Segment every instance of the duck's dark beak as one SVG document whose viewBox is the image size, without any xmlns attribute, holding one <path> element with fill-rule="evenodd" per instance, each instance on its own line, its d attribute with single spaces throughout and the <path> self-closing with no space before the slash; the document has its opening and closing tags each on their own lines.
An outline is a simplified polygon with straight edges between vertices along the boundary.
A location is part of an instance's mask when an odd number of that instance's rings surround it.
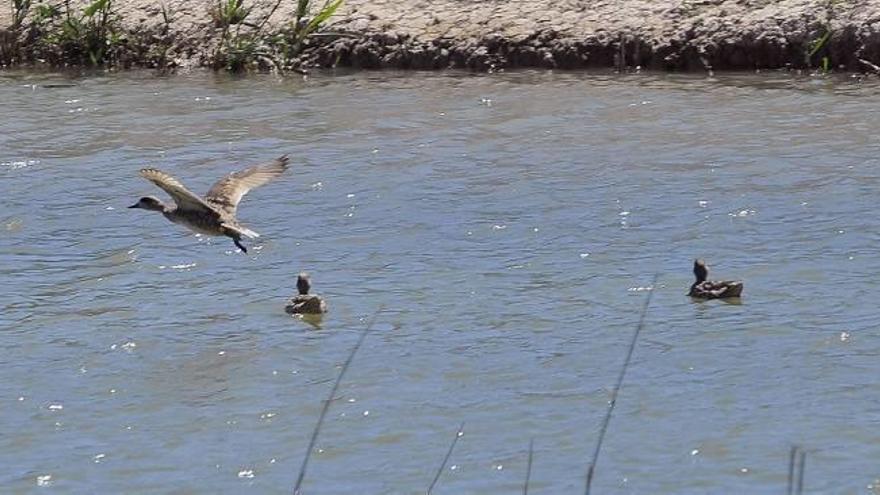
<svg viewBox="0 0 880 495">
<path fill-rule="evenodd" d="M 136 208 L 140 208 L 139 203 L 137 203 L 128 207 L 129 209 Z"/>
</svg>

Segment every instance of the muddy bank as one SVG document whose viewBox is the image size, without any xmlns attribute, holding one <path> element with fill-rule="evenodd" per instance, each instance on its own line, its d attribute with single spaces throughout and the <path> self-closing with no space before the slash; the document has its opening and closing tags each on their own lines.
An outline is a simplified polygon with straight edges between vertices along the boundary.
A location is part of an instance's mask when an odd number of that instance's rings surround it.
<svg viewBox="0 0 880 495">
<path fill-rule="evenodd" d="M 446 0 L 348 0 L 317 34 L 310 36 L 285 66 L 428 69 L 465 68 L 484 71 L 520 67 L 539 67 L 569 69 L 593 67 L 637 67 L 673 70 L 735 69 L 821 67 L 854 71 L 871 67 L 860 60 L 880 65 L 880 0 L 598 0 L 564 1 L 532 0 L 484 1 Z M 106 61 L 117 66 L 221 66 L 225 35 L 212 12 L 215 2 L 187 0 L 175 2 L 166 9 L 153 1 L 133 0 L 114 3 L 113 10 L 118 17 L 118 41 Z M 248 21 L 234 27 L 241 36 L 258 33 L 262 37 L 254 49 L 232 53 L 251 56 L 244 66 L 271 68 L 280 34 L 293 20 L 296 1 L 244 2 L 253 6 Z M 90 62 L 87 56 L 73 56 L 45 41 L 45 33 L 29 31 L 27 20 L 18 32 L 0 32 L 0 63 L 49 63 L 55 65 L 77 65 Z M 0 27 L 13 24 L 9 8 L 0 9 Z"/>
</svg>

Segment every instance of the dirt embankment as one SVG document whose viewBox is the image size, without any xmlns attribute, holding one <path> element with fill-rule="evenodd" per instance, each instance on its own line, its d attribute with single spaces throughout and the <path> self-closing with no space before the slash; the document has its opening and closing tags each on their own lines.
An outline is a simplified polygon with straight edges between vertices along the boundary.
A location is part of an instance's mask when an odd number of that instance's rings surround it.
<svg viewBox="0 0 880 495">
<path fill-rule="evenodd" d="M 491 70 L 512 67 L 539 67 L 573 69 L 589 67 L 636 67 L 683 70 L 800 67 L 823 67 L 827 69 L 872 70 L 864 61 L 880 65 L 880 0 L 424 0 L 347 0 L 317 35 L 310 37 L 297 61 L 302 66 L 435 69 L 451 67 Z M 129 45 L 120 65 L 156 65 L 155 44 L 163 44 L 162 61 L 176 66 L 214 65 L 222 35 L 211 13 L 216 1 L 169 0 L 164 15 L 162 4 L 151 0 L 115 0 L 113 9 L 120 17 L 119 27 Z M 294 19 L 295 0 L 282 0 L 261 29 L 266 33 L 277 32 Z M 254 7 L 247 23 L 235 29 L 247 31 L 263 21 L 276 4 L 275 0 L 243 0 Z M 0 9 L 0 26 L 12 25 L 9 7 Z M 26 54 L 35 39 L 33 35 L 18 42 Z"/>
</svg>

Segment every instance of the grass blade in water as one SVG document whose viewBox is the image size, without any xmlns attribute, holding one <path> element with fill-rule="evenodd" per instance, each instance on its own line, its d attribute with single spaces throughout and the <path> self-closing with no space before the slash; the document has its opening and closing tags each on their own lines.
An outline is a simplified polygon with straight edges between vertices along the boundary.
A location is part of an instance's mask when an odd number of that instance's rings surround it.
<svg viewBox="0 0 880 495">
<path fill-rule="evenodd" d="M 443 460 L 426 492 L 429 495 L 431 494 L 435 486 L 442 474 L 452 454 L 458 440 L 463 434 L 464 423 L 462 423 L 457 430 L 455 435 Z"/>
<path fill-rule="evenodd" d="M 631 359 L 638 341 L 653 294 L 656 289 L 659 274 L 655 274 L 651 283 L 650 289 L 643 305 L 637 327 L 634 333 L 625 359 L 620 371 L 616 384 L 612 391 L 610 403 L 603 420 L 595 448 L 587 473 L 585 494 L 589 495 L 595 471 L 595 467 L 601 452 L 601 447 L 611 419 L 617 399 L 618 394 L 622 386 Z"/>
<path fill-rule="evenodd" d="M 325 400 L 317 422 L 310 439 L 294 488 L 294 495 L 300 495 L 309 460 L 314 448 L 319 433 L 331 403 L 338 389 L 342 379 L 354 358 L 358 350 L 371 330 L 378 315 L 383 311 L 384 307 L 380 306 L 373 315 L 361 334 L 357 342 L 343 365 L 327 399 Z"/>
</svg>

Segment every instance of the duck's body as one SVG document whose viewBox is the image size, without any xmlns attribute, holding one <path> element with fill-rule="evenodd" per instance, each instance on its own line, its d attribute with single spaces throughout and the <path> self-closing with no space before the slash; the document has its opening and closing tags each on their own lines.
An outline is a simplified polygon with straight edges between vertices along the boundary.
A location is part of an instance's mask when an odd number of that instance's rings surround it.
<svg viewBox="0 0 880 495">
<path fill-rule="evenodd" d="M 286 170 L 289 158 L 285 155 L 269 163 L 256 166 L 228 175 L 213 185 L 203 199 L 190 191 L 175 178 L 159 170 L 153 169 L 142 169 L 139 174 L 167 192 L 175 200 L 173 205 L 165 204 L 157 198 L 150 196 L 144 197 L 129 208 L 138 208 L 161 212 L 168 220 L 201 234 L 213 236 L 226 236 L 232 238 L 236 246 L 246 253 L 247 249 L 241 243 L 242 237 L 257 238 L 259 234 L 241 225 L 236 218 L 237 206 L 243 196 L 252 189 L 260 186 L 274 179 Z"/>
<path fill-rule="evenodd" d="M 688 294 L 691 297 L 705 299 L 729 298 L 740 297 L 743 289 L 743 283 L 740 281 L 711 281 L 707 280 L 708 274 L 708 268 L 703 260 L 695 260 L 693 269 L 696 280 L 692 285 Z"/>
<path fill-rule="evenodd" d="M 219 221 L 212 215 L 206 215 L 201 212 L 174 207 L 170 208 L 163 210 L 163 216 L 173 223 L 181 225 L 196 233 L 212 236 L 222 236 L 226 235 L 233 237 L 235 230 L 242 230 L 242 228 L 233 218 L 224 218 L 222 214 Z M 257 237 L 259 234 L 253 235 L 247 237 Z"/>
<path fill-rule="evenodd" d="M 285 308 L 285 311 L 290 314 L 322 314 L 327 312 L 327 304 L 319 295 L 295 295 L 289 302 Z"/>
<path fill-rule="evenodd" d="M 285 307 L 285 311 L 290 314 L 322 314 L 327 312 L 327 304 L 319 295 L 308 294 L 310 287 L 310 279 L 307 273 L 300 273 L 297 280 L 298 294 L 292 298 Z"/>
<path fill-rule="evenodd" d="M 740 297 L 743 289 L 743 282 L 735 281 L 706 281 L 701 283 L 692 285 L 689 294 L 691 297 L 707 299 Z"/>
</svg>

